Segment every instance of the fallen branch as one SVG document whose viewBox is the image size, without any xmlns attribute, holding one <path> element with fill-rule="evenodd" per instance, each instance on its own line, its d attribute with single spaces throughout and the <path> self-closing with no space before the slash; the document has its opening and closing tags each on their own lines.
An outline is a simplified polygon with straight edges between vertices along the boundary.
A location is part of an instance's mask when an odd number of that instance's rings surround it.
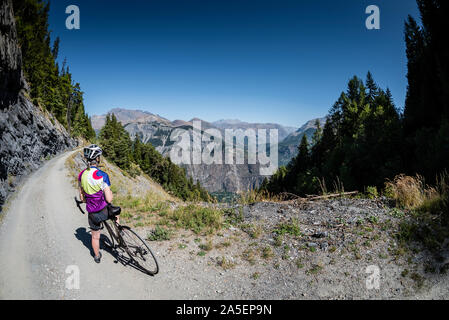
<svg viewBox="0 0 449 320">
<path fill-rule="evenodd" d="M 297 199 L 301 199 L 301 197 L 297 195 L 287 192 L 283 192 L 278 195 L 282 198 L 286 198 L 289 197 L 293 199 L 291 200 Z"/>
<path fill-rule="evenodd" d="M 307 195 L 307 200 L 317 200 L 333 198 L 340 197 L 344 196 L 355 195 L 359 193 L 358 191 L 354 191 L 350 192 L 338 193 L 326 195 L 321 196 Z"/>
</svg>

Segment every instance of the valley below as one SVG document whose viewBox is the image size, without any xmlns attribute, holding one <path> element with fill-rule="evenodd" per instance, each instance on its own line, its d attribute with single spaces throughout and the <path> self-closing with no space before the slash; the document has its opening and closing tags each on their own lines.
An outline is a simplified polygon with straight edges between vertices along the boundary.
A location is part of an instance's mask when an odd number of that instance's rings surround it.
<svg viewBox="0 0 449 320">
<path fill-rule="evenodd" d="M 108 112 L 114 115 L 123 126 L 133 140 L 137 137 L 144 143 L 150 143 L 163 155 L 169 157 L 175 142 L 170 139 L 179 132 L 188 132 L 192 137 L 193 122 L 198 120 L 201 124 L 201 133 L 209 129 L 218 130 L 224 139 L 226 130 L 233 130 L 238 138 L 244 139 L 246 130 L 254 130 L 257 138 L 258 129 L 277 130 L 279 154 L 279 165 L 286 165 L 297 153 L 297 148 L 303 135 L 305 135 L 310 139 L 316 129 L 315 120 L 311 120 L 299 129 L 271 123 L 266 124 L 254 123 L 248 123 L 237 120 L 222 120 L 210 123 L 196 118 L 187 121 L 179 120 L 171 121 L 158 115 L 145 111 L 115 108 Z M 270 177 L 261 174 L 261 163 L 250 164 L 245 157 L 245 163 L 239 164 L 235 161 L 230 164 L 225 164 L 225 158 L 222 164 L 180 164 L 186 171 L 188 176 L 199 182 L 207 190 L 212 193 L 222 193 L 231 194 L 254 189 L 259 187 L 265 177 Z M 97 115 L 92 117 L 92 125 L 98 134 L 105 122 L 106 115 Z M 237 139 L 233 145 L 234 154 L 240 150 L 248 153 L 246 139 L 242 144 L 238 144 Z M 207 143 L 203 142 L 200 148 L 204 149 Z M 191 149 L 193 152 L 194 144 L 191 140 Z M 325 117 L 319 121 L 324 125 Z M 259 146 L 259 151 L 267 146 Z M 226 145 L 223 139 L 222 146 Z"/>
</svg>

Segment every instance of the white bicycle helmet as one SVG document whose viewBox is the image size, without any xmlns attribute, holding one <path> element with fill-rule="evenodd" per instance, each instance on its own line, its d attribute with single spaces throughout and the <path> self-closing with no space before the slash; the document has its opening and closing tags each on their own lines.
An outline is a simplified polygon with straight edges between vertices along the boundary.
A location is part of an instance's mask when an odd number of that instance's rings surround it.
<svg viewBox="0 0 449 320">
<path fill-rule="evenodd" d="M 102 154 L 102 149 L 98 146 L 94 144 L 93 144 L 88 147 L 85 147 L 84 150 L 84 157 L 85 157 L 87 161 L 92 161 Z"/>
</svg>

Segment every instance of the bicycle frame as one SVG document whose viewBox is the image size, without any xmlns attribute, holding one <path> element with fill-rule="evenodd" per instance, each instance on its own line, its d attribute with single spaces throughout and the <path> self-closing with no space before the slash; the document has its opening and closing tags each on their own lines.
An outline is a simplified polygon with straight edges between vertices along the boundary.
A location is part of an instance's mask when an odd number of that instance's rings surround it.
<svg viewBox="0 0 449 320">
<path fill-rule="evenodd" d="M 129 256 L 129 260 L 125 264 L 131 263 L 140 270 L 150 275 L 154 275 L 159 272 L 159 267 L 156 258 L 147 244 L 129 227 L 120 225 L 117 221 L 117 217 L 115 216 L 113 217 L 101 222 L 101 229 L 105 227 L 108 231 L 111 243 L 110 249 L 114 250 L 120 248 L 124 250 L 127 254 Z M 148 266 L 142 266 L 140 262 L 134 258 L 138 255 L 145 261 L 147 261 L 145 257 L 148 253 L 149 254 L 148 258 L 153 259 L 155 264 L 156 270 L 148 269 Z M 138 240 L 139 244 L 132 243 L 128 243 L 123 237 L 121 233 L 122 229 L 129 236 L 128 232 L 134 235 Z M 81 212 L 85 214 L 80 205 L 82 202 L 75 197 L 74 197 L 77 205 Z M 107 222 L 111 220 L 112 226 Z M 109 247 L 105 242 L 104 244 Z M 123 263 L 122 259 L 119 260 Z"/>
<path fill-rule="evenodd" d="M 114 239 L 117 243 L 117 246 L 120 247 L 124 248 L 126 250 L 125 246 L 123 244 L 124 241 L 120 235 L 119 225 L 117 224 L 116 220 L 109 219 L 107 220 L 102 222 L 102 225 L 105 226 L 108 231 L 109 234 L 112 242 L 112 247 L 115 248 L 114 241 Z M 112 227 L 106 222 L 110 220 L 112 223 Z M 113 227 L 114 231 L 112 229 Z"/>
</svg>

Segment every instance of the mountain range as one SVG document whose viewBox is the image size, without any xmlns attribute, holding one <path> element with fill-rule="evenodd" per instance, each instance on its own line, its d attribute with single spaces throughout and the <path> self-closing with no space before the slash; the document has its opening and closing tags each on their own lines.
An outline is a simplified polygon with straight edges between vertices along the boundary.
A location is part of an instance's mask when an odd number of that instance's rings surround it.
<svg viewBox="0 0 449 320">
<path fill-rule="evenodd" d="M 297 148 L 301 141 L 303 134 L 307 136 L 309 143 L 310 143 L 313 135 L 317 129 L 316 124 L 317 119 L 320 124 L 321 128 L 323 128 L 326 121 L 327 117 L 322 118 L 314 119 L 307 122 L 301 127 L 288 135 L 279 143 L 278 152 L 279 150 L 279 165 L 284 166 L 288 164 L 292 158 L 296 156 L 298 152 Z"/>
<path fill-rule="evenodd" d="M 203 134 L 205 129 L 217 129 L 224 137 L 226 129 L 242 131 L 235 131 L 237 138 L 244 135 L 244 131 L 248 129 L 255 129 L 257 138 L 258 129 L 278 129 L 279 165 L 285 165 L 295 156 L 297 147 L 304 133 L 309 139 L 316 129 L 315 124 L 315 119 L 309 121 L 300 128 L 289 127 L 274 123 L 247 123 L 237 119 L 221 120 L 213 122 L 209 122 L 194 118 L 188 121 L 182 120 L 171 121 L 161 116 L 146 111 L 115 108 L 108 112 L 113 114 L 129 133 L 133 140 L 137 135 L 142 142 L 152 144 L 163 156 L 170 156 L 174 142 L 169 139 L 178 129 L 186 130 L 192 138 L 193 122 L 197 120 L 201 121 L 201 129 Z M 193 177 L 194 181 L 198 180 L 210 192 L 238 192 L 258 187 L 265 177 L 260 174 L 260 164 L 248 164 L 246 160 L 244 164 L 196 164 L 180 165 L 186 169 L 188 175 Z M 91 123 L 97 134 L 105 123 L 106 115 L 93 115 Z M 248 147 L 245 139 L 244 145 L 238 145 L 239 138 L 234 143 L 234 157 L 236 149 Z M 324 125 L 325 118 L 320 118 L 320 123 Z M 204 149 L 205 143 L 201 143 Z"/>
</svg>

